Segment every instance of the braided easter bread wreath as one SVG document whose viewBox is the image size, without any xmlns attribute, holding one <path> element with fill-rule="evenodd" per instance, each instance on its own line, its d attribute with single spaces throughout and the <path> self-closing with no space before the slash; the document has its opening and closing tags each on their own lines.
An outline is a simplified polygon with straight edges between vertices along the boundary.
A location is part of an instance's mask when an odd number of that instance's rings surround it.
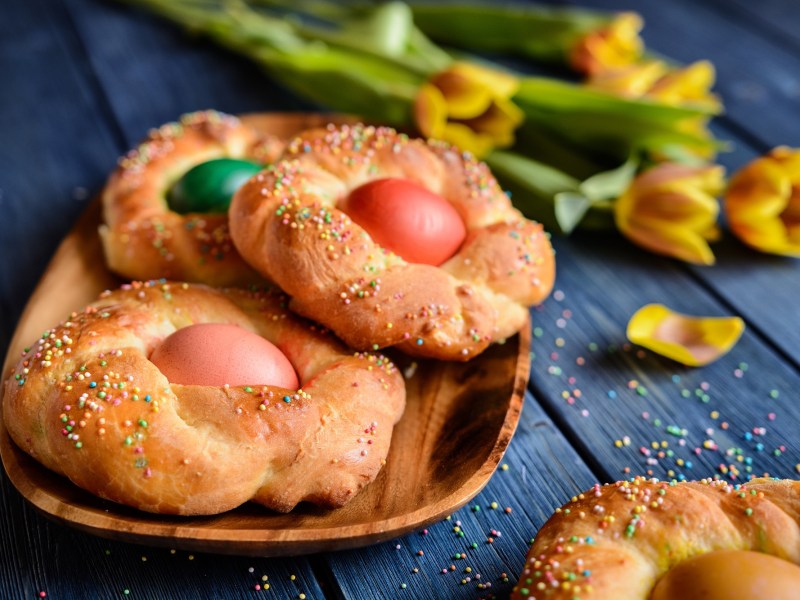
<svg viewBox="0 0 800 600">
<path fill-rule="evenodd" d="M 202 285 L 158 282 L 128 284 L 109 293 L 47 332 L 26 351 L 5 383 L 3 418 L 13 441 L 38 461 L 93 494 L 149 512 L 188 515 L 217 514 L 251 501 L 284 513 L 303 500 L 329 508 L 341 506 L 375 478 L 385 461 L 394 425 L 399 419 L 406 403 L 403 377 L 384 356 L 347 351 L 332 335 L 286 311 L 286 296 L 274 291 L 216 290 Z M 237 338 L 248 336 L 265 345 L 268 339 L 291 362 L 300 388 L 288 389 L 273 385 L 199 385 L 174 383 L 150 360 L 173 334 L 204 326 L 235 328 Z M 226 362 L 251 359 L 220 356 L 222 367 Z"/>
<path fill-rule="evenodd" d="M 670 483 L 638 478 L 589 489 L 562 507 L 540 529 L 527 556 L 525 568 L 511 597 L 516 600 L 680 600 L 757 598 L 785 600 L 800 598 L 800 500 L 800 481 L 759 478 L 738 486 L 712 479 L 690 482 Z"/>
<path fill-rule="evenodd" d="M 529 306 L 543 301 L 553 288 L 555 266 L 550 240 L 540 224 L 525 219 L 511 204 L 485 164 L 441 142 L 412 139 L 387 127 L 331 125 L 303 132 L 290 142 L 280 161 L 247 182 L 233 197 L 229 214 L 232 240 L 250 265 L 290 294 L 292 309 L 327 326 L 353 348 L 374 349 L 395 346 L 412 355 L 445 359 L 468 360 L 493 343 L 515 334 L 526 322 Z M 399 182 L 405 186 L 412 185 L 448 205 L 466 234 L 452 255 L 439 265 L 407 261 L 376 242 L 371 232 L 357 223 L 345 207 L 355 191 L 379 182 Z M 388 238 L 403 236 L 409 232 L 397 230 Z M 385 221 L 391 221 L 394 215 L 388 209 Z"/>
<path fill-rule="evenodd" d="M 108 180 L 102 193 L 104 221 L 100 231 L 107 263 L 111 270 L 128 279 L 141 280 L 164 278 L 205 283 L 211 285 L 244 285 L 262 280 L 240 257 L 230 239 L 226 210 L 216 206 L 214 212 L 184 210 L 177 212 L 170 201 L 172 188 L 191 169 L 209 161 L 226 158 L 229 168 L 245 169 L 245 179 L 276 158 L 284 148 L 284 141 L 257 126 L 257 121 L 245 122 L 233 116 L 209 110 L 184 115 L 177 121 L 152 130 L 142 143 L 120 159 L 119 164 Z"/>
</svg>

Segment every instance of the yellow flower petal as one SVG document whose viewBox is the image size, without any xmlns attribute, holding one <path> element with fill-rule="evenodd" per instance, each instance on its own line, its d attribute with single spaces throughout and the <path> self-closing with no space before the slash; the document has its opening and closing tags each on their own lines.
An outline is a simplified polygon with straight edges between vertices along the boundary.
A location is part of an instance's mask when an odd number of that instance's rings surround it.
<svg viewBox="0 0 800 600">
<path fill-rule="evenodd" d="M 642 54 L 644 46 L 639 34 L 643 26 L 643 20 L 639 14 L 631 12 L 619 13 L 606 27 L 590 32 L 578 40 L 570 53 L 569 61 L 571 66 L 579 72 L 587 74 L 596 74 L 606 70 L 625 66 L 636 62 Z"/>
<path fill-rule="evenodd" d="M 782 167 L 789 178 L 793 185 L 800 185 L 800 151 L 786 146 L 780 146 L 775 148 L 769 153 L 769 157 Z"/>
<path fill-rule="evenodd" d="M 721 109 L 722 104 L 717 96 L 710 91 L 715 81 L 715 70 L 713 64 L 708 61 L 698 61 L 685 67 L 673 70 L 656 82 L 646 95 L 665 103 L 675 105 L 696 105 L 705 106 L 717 111 Z"/>
<path fill-rule="evenodd" d="M 677 227 L 667 228 L 661 222 L 640 220 L 629 226 L 618 224 L 619 228 L 626 237 L 641 247 L 655 253 L 700 265 L 712 265 L 716 262 L 714 255 L 704 236 L 689 229 Z"/>
<path fill-rule="evenodd" d="M 524 120 L 524 113 L 510 98 L 519 86 L 518 79 L 507 73 L 490 69 L 471 63 L 455 63 L 446 70 L 436 74 L 428 82 L 420 87 L 415 101 L 414 116 L 417 127 L 425 137 L 441 139 L 470 152 L 479 158 L 487 154 L 495 147 L 508 147 L 514 143 L 514 131 Z"/>
<path fill-rule="evenodd" d="M 451 68 L 455 72 L 470 80 L 477 82 L 482 86 L 491 89 L 496 97 L 502 97 L 509 98 L 515 94 L 519 87 L 519 80 L 512 74 L 494 69 L 487 68 L 475 63 L 469 63 L 457 62 Z"/>
<path fill-rule="evenodd" d="M 441 138 L 447 119 L 447 107 L 444 97 L 438 88 L 430 84 L 423 84 L 420 89 L 415 99 L 414 108 L 414 116 L 417 127 L 424 136 L 435 138 Z"/>
<path fill-rule="evenodd" d="M 465 151 L 470 152 L 477 157 L 485 156 L 493 147 L 493 141 L 490 136 L 476 132 L 468 126 L 460 123 L 450 122 L 445 125 L 443 134 L 439 138 Z"/>
<path fill-rule="evenodd" d="M 524 119 L 524 114 L 522 110 L 510 101 L 496 101 L 486 112 L 478 117 L 461 122 L 477 132 L 484 133 L 493 139 L 495 146 L 502 147 L 513 144 L 514 138 L 514 129 L 521 124 Z"/>
<path fill-rule="evenodd" d="M 457 119 L 467 119 L 475 117 L 486 111 L 492 103 L 493 98 L 491 89 L 473 80 L 467 78 L 462 74 L 449 70 L 438 74 L 430 82 L 440 90 L 446 102 L 449 117 Z"/>
<path fill-rule="evenodd" d="M 637 177 L 636 184 L 637 189 L 643 194 L 648 194 L 655 190 L 667 187 L 681 186 L 706 190 L 709 194 L 716 195 L 724 189 L 724 169 L 719 166 L 713 166 L 698 167 L 675 163 L 663 163 L 649 170 Z"/>
<path fill-rule="evenodd" d="M 739 170 L 731 179 L 725 198 L 724 207 L 731 231 L 747 244 L 760 251 L 787 256 L 800 257 L 800 150 L 778 147 Z"/>
<path fill-rule="evenodd" d="M 586 85 L 590 87 L 628 98 L 639 98 L 648 92 L 659 79 L 667 73 L 669 67 L 662 61 L 652 60 L 636 64 L 628 65 L 619 68 L 602 70 L 588 79 Z"/>
<path fill-rule="evenodd" d="M 677 313 L 660 304 L 649 304 L 639 309 L 630 319 L 627 329 L 627 336 L 630 341 L 671 359 L 689 366 L 701 366 L 713 362 L 728 352 L 739 339 L 745 327 L 744 321 L 738 317 L 695 317 Z"/>
<path fill-rule="evenodd" d="M 714 256 L 707 242 L 718 238 L 719 232 L 716 226 L 719 208 L 715 197 L 722 189 L 725 171 L 719 166 L 694 167 L 670 163 L 663 163 L 635 177 L 628 189 L 614 203 L 614 217 L 618 228 L 625 236 L 638 245 L 651 251 L 697 264 L 709 265 L 714 263 Z"/>
</svg>

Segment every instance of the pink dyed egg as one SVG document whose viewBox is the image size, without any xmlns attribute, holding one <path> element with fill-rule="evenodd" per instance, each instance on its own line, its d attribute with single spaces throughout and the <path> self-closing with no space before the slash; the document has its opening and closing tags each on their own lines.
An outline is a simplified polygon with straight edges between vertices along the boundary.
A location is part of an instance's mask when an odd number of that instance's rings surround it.
<svg viewBox="0 0 800 600">
<path fill-rule="evenodd" d="M 180 329 L 168 337 L 152 352 L 150 359 L 173 384 L 214 386 L 268 385 L 297 390 L 299 384 L 295 370 L 287 358 L 275 345 L 263 338 L 236 325 L 216 323 L 193 324 Z"/>
</svg>

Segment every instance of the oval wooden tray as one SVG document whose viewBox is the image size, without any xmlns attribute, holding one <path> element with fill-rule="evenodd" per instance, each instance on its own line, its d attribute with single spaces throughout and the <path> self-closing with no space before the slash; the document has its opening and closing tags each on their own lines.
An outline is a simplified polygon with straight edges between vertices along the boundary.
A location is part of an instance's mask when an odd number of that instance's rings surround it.
<svg viewBox="0 0 800 600">
<path fill-rule="evenodd" d="M 529 325 L 519 334 L 465 364 L 433 361 L 403 361 L 402 367 L 414 374 L 407 378 L 408 399 L 406 412 L 394 432 L 387 463 L 377 479 L 344 508 L 330 511 L 303 504 L 288 514 L 277 514 L 251 503 L 215 517 L 177 517 L 153 515 L 96 498 L 36 462 L 14 444 L 4 427 L 0 424 L 0 456 L 10 480 L 20 493 L 47 517 L 98 536 L 177 549 L 260 556 L 293 555 L 363 546 L 396 537 L 439 520 L 464 505 L 483 488 L 499 463 L 517 425 L 529 372 Z M 24 347 L 49 328 L 97 297 L 101 291 L 121 284 L 105 269 L 97 229 L 101 218 L 99 202 L 93 202 L 61 244 L 25 308 L 2 367 L 4 377 Z M 329 120 L 321 115 L 274 114 L 253 116 L 261 126 L 287 136 L 299 130 Z"/>
</svg>

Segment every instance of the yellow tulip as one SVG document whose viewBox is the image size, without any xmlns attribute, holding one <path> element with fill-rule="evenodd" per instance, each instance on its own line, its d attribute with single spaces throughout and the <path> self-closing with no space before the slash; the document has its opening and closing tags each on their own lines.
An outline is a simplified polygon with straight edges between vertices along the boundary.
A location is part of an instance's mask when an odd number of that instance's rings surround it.
<svg viewBox="0 0 800 600">
<path fill-rule="evenodd" d="M 592 31 L 581 37 L 572 49 L 569 59 L 570 64 L 575 70 L 588 75 L 596 74 L 607 70 L 626 66 L 635 63 L 641 57 L 644 46 L 639 34 L 643 26 L 643 20 L 639 14 L 631 12 L 619 13 L 606 27 Z"/>
<path fill-rule="evenodd" d="M 627 336 L 630 341 L 688 366 L 700 366 L 710 363 L 728 352 L 738 340 L 745 327 L 744 321 L 738 317 L 692 317 L 675 312 L 660 304 L 650 304 L 639 309 L 630 320 L 627 329 Z"/>
<path fill-rule="evenodd" d="M 684 106 L 704 106 L 718 113 L 721 109 L 722 104 L 718 97 L 710 91 L 716 79 L 714 66 L 711 62 L 703 60 L 691 64 L 685 67 L 670 70 L 655 82 L 645 96 L 671 105 Z"/>
<path fill-rule="evenodd" d="M 587 86 L 596 89 L 605 91 L 623 97 L 637 99 L 646 95 L 658 80 L 670 70 L 665 62 L 657 60 L 649 60 L 614 68 L 604 70 L 594 74 L 585 82 Z"/>
<path fill-rule="evenodd" d="M 722 102 L 710 91 L 715 79 L 714 66 L 709 61 L 699 61 L 685 67 L 674 69 L 662 60 L 647 60 L 623 67 L 605 70 L 594 75 L 585 82 L 588 87 L 611 93 L 624 98 L 649 100 L 672 106 L 701 108 L 713 115 L 722 111 Z M 707 128 L 709 117 L 702 116 L 687 118 L 676 124 L 676 130 L 703 139 L 711 139 L 712 135 Z M 716 152 L 715 148 L 686 148 L 693 154 L 706 159 L 712 159 Z"/>
<path fill-rule="evenodd" d="M 718 97 L 711 92 L 715 79 L 714 66 L 708 61 L 699 61 L 682 68 L 671 68 L 665 61 L 655 60 L 649 60 L 601 71 L 591 76 L 586 82 L 587 86 L 609 92 L 623 97 L 636 99 L 643 98 L 674 106 L 700 106 L 716 113 L 721 110 L 722 105 Z"/>
<path fill-rule="evenodd" d="M 755 249 L 772 254 L 800 257 L 800 149 L 777 147 L 769 153 L 745 166 L 732 177 L 725 198 L 724 206 L 730 229 L 743 241 Z"/>
<path fill-rule="evenodd" d="M 715 258 L 708 244 L 720 236 L 716 224 L 719 208 L 716 197 L 724 187 L 724 170 L 716 165 L 696 167 L 664 162 L 636 177 L 628 188 L 614 203 L 614 214 L 617 227 L 628 238 L 639 246 L 654 252 L 693 263 L 709 265 L 714 263 Z"/>
<path fill-rule="evenodd" d="M 414 115 L 417 127 L 423 135 L 448 142 L 479 157 L 484 156 L 493 149 L 511 146 L 514 141 L 514 130 L 523 122 L 524 114 L 511 100 L 519 85 L 517 78 L 510 74 L 469 63 L 454 63 L 450 68 L 437 74 L 428 82 L 422 85 L 415 100 Z"/>
</svg>

